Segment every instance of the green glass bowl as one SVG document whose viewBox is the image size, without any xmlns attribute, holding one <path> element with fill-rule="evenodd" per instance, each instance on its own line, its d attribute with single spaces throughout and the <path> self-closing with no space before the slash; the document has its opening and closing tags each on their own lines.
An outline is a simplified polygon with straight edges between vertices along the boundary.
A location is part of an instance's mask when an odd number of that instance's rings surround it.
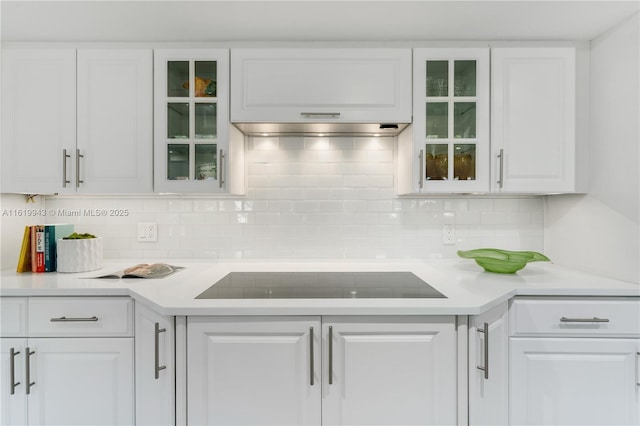
<svg viewBox="0 0 640 426">
<path fill-rule="evenodd" d="M 529 251 L 513 251 L 490 248 L 483 248 L 466 251 L 458 251 L 457 255 L 463 258 L 474 259 L 478 265 L 482 267 L 485 271 L 504 274 L 512 274 L 524 268 L 528 262 L 543 261 L 550 261 L 550 259 L 541 253 Z"/>
</svg>

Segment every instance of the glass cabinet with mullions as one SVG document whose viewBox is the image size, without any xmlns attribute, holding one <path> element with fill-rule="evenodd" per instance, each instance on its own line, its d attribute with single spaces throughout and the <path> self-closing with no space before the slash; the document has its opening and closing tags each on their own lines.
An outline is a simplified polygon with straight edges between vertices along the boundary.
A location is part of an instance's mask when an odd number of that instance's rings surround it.
<svg viewBox="0 0 640 426">
<path fill-rule="evenodd" d="M 413 140 L 415 159 L 418 165 L 418 172 L 414 179 L 416 192 L 484 192 L 489 190 L 489 48 L 425 48 L 414 50 L 414 117 Z"/>
<path fill-rule="evenodd" d="M 204 193 L 225 192 L 226 175 L 225 162 L 228 151 L 228 71 L 229 51 L 225 49 L 192 49 L 164 50 L 155 50 L 155 157 L 154 184 L 156 192 Z"/>
</svg>

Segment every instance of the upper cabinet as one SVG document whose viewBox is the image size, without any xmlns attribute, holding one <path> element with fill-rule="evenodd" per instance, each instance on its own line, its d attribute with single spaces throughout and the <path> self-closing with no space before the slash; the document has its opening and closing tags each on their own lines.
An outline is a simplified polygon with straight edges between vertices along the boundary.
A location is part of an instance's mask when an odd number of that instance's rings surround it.
<svg viewBox="0 0 640 426">
<path fill-rule="evenodd" d="M 244 189 L 244 164 L 243 152 L 244 138 L 237 129 L 230 128 L 228 111 L 229 75 L 229 49 L 173 49 L 175 50 L 155 50 L 155 122 L 154 187 L 156 192 L 195 193 L 242 193 Z"/>
<path fill-rule="evenodd" d="M 491 110 L 492 158 L 493 163 L 491 185 L 492 191 L 510 193 L 564 193 L 581 192 L 585 190 L 582 168 L 580 146 L 585 140 L 576 124 L 585 125 L 579 115 L 585 103 L 578 96 L 584 96 L 588 89 L 582 91 L 582 75 L 577 67 L 577 49 L 571 47 L 515 48 L 493 48 L 491 52 L 492 70 L 491 82 L 492 100 Z"/>
<path fill-rule="evenodd" d="M 102 49 L 98 50 L 70 49 L 3 49 L 2 148 L 2 192 L 33 193 L 137 193 L 152 191 L 152 120 L 152 52 L 148 49 Z"/>
<path fill-rule="evenodd" d="M 94 193 L 143 193 L 152 191 L 152 131 L 153 127 L 152 104 L 152 51 L 148 49 L 128 50 L 81 50 L 77 54 L 77 89 L 77 118 L 76 185 L 79 191 Z"/>
<path fill-rule="evenodd" d="M 2 192 L 39 193 L 74 192 L 76 187 L 71 181 L 73 163 L 64 155 L 75 156 L 76 136 L 76 49 L 44 49 L 40 50 L 2 49 Z"/>
<path fill-rule="evenodd" d="M 431 48 L 427 49 L 414 49 L 413 66 L 413 79 L 414 85 L 413 108 L 414 118 L 412 127 L 401 134 L 399 140 L 398 156 L 402 166 L 398 168 L 398 193 L 485 192 L 489 190 L 489 48 L 464 49 L 460 48 Z"/>
<path fill-rule="evenodd" d="M 586 188 L 585 169 L 588 110 L 588 55 L 576 47 L 498 47 L 471 49 L 414 49 L 414 81 L 413 125 L 398 136 L 397 192 L 401 194 L 424 193 L 505 193 L 539 194 L 584 192 Z"/>
<path fill-rule="evenodd" d="M 231 84 L 231 121 L 242 123 L 274 122 L 272 123 L 329 122 L 360 123 L 411 123 L 411 49 L 337 48 L 319 48 L 241 49 L 232 49 L 231 60 L 232 79 Z"/>
</svg>

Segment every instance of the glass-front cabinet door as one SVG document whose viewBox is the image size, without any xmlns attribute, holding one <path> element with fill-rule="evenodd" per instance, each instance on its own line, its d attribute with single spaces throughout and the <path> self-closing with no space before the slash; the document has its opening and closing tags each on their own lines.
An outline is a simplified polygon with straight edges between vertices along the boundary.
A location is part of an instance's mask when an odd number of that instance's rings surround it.
<svg viewBox="0 0 640 426">
<path fill-rule="evenodd" d="M 227 192 L 225 163 L 228 153 L 228 87 L 229 51 L 225 49 L 182 49 L 178 50 L 155 50 L 155 164 L 154 176 L 155 192 L 206 193 Z"/>
<path fill-rule="evenodd" d="M 426 48 L 414 50 L 414 87 L 413 160 L 417 167 L 417 173 L 413 173 L 413 192 L 452 192 L 456 193 L 485 192 L 489 190 L 489 48 L 460 49 L 456 48 Z"/>
</svg>

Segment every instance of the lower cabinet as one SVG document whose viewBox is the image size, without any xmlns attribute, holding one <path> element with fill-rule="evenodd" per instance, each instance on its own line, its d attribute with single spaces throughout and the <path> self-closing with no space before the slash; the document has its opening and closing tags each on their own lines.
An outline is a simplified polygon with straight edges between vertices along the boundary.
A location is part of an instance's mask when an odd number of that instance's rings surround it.
<svg viewBox="0 0 640 426">
<path fill-rule="evenodd" d="M 135 413 L 136 425 L 172 425 L 176 423 L 175 414 L 175 330 L 174 317 L 167 317 L 159 315 L 153 311 L 138 303 L 135 312 L 135 366 L 136 400 Z"/>
<path fill-rule="evenodd" d="M 480 315 L 470 317 L 469 324 L 469 340 L 468 344 L 469 362 L 468 366 L 469 378 L 469 425 L 508 425 L 508 344 L 509 338 L 508 303 L 504 302 L 498 306 Z"/>
<path fill-rule="evenodd" d="M 638 425 L 640 421 L 640 364 L 640 300 L 636 298 L 594 298 L 572 299 L 544 298 L 523 298 L 513 301 L 510 311 L 510 323 L 511 329 L 510 350 L 509 422 L 515 425 Z"/>
<path fill-rule="evenodd" d="M 22 339 L 8 338 L 2 339 L 2 371 L 3 375 L 2 396 L 2 425 L 98 425 L 126 425 L 133 423 L 133 389 L 131 381 L 133 374 L 133 340 L 128 338 L 81 338 L 44 338 Z"/>
<path fill-rule="evenodd" d="M 134 380 L 133 301 L 126 297 L 31 297 L 27 298 L 0 298 L 0 308 L 21 305 L 22 309 L 10 309 L 11 316 L 2 316 L 12 327 L 2 326 L 3 334 L 0 340 L 2 356 L 0 389 L 1 401 L 0 419 L 2 425 L 129 425 L 134 424 Z"/>
<path fill-rule="evenodd" d="M 640 409 L 637 371 L 638 353 L 640 349 L 640 339 L 583 339 L 531 338 L 527 339 L 511 339 L 511 424 L 526 425 L 638 425 Z"/>
<path fill-rule="evenodd" d="M 360 316 L 340 317 L 300 317 L 189 317 L 187 321 L 187 374 L 188 390 L 187 415 L 189 424 L 258 424 L 262 425 L 379 424 L 453 424 L 457 423 L 456 410 L 456 339 L 455 316 L 364 317 Z"/>
<path fill-rule="evenodd" d="M 25 359 L 24 352 L 27 345 L 27 338 L 0 338 L 0 361 L 1 365 L 0 376 L 2 379 L 0 383 L 0 424 L 5 425 L 27 425 L 27 396 L 24 385 L 25 379 Z"/>
</svg>

